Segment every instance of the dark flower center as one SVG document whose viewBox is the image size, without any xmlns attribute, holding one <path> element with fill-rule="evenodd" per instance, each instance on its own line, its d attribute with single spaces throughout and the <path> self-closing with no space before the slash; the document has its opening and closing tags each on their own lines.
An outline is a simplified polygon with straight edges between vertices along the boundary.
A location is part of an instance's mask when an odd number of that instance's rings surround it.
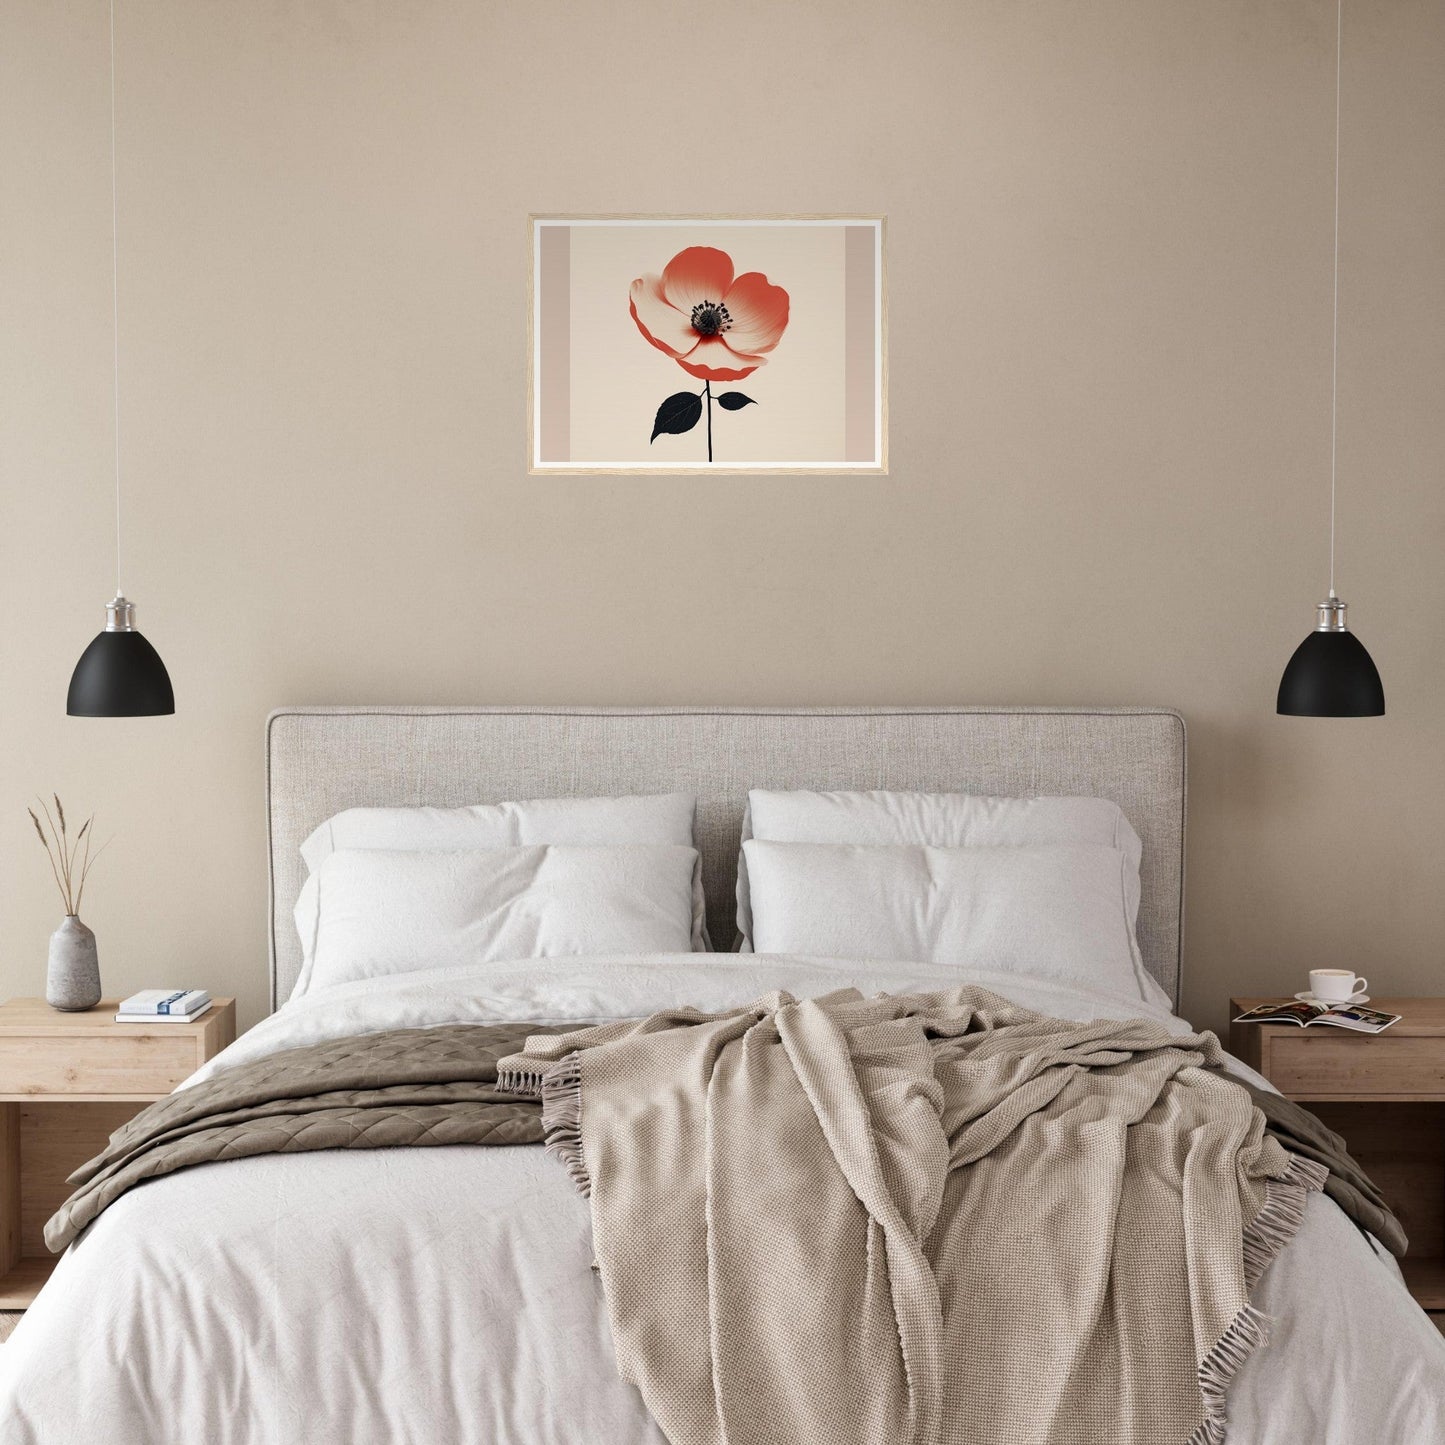
<svg viewBox="0 0 1445 1445">
<path fill-rule="evenodd" d="M 731 315 L 725 305 L 706 300 L 693 307 L 691 315 L 692 328 L 701 336 L 710 337 L 730 329 L 733 323 Z"/>
</svg>

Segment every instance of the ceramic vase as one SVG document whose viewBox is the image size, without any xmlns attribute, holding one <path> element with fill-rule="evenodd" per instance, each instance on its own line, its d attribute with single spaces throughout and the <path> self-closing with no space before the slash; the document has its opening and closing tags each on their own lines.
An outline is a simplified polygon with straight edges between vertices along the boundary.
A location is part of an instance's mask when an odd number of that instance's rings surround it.
<svg viewBox="0 0 1445 1445">
<path fill-rule="evenodd" d="M 95 935 L 76 915 L 67 915 L 50 938 L 46 990 L 46 998 L 51 1007 L 64 1011 L 82 1011 L 98 1005 L 102 995 Z"/>
</svg>

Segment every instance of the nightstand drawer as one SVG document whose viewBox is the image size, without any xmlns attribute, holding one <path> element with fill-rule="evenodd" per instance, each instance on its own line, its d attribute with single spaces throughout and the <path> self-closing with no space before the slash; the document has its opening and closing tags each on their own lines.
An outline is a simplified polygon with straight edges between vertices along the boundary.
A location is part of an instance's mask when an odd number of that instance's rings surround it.
<svg viewBox="0 0 1445 1445">
<path fill-rule="evenodd" d="M 1445 1052 L 1437 1038 L 1408 1036 L 1351 1036 L 1318 1028 L 1282 1037 L 1276 1034 L 1269 1040 L 1267 1073 L 1271 1082 L 1287 1096 L 1298 1099 L 1445 1098 Z"/>
<path fill-rule="evenodd" d="M 191 1033 L 172 1038 L 151 1033 L 127 1035 L 118 1030 L 114 1034 L 86 1038 L 83 1049 L 68 1037 L 0 1037 L 0 1096 L 81 1095 L 155 1096 L 167 1093 L 199 1066 L 197 1042 Z"/>
</svg>

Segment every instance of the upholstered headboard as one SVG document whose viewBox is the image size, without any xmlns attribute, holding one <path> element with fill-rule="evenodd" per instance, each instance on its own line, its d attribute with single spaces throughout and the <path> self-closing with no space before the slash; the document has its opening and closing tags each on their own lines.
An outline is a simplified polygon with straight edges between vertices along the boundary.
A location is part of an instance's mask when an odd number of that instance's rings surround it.
<svg viewBox="0 0 1445 1445">
<path fill-rule="evenodd" d="M 302 961 L 292 913 L 305 874 L 298 846 L 324 819 L 349 806 L 447 806 L 551 796 L 595 796 L 680 790 L 694 793 L 711 937 L 719 950 L 733 943 L 736 862 L 748 788 L 903 789 L 1019 795 L 1096 795 L 1121 805 L 1144 842 L 1138 936 L 1146 965 L 1177 1004 L 1180 984 L 1186 784 L 1185 728 L 1180 714 L 1160 708 L 729 708 L 723 707 L 579 708 L 572 707 L 454 708 L 378 707 L 280 708 L 267 721 L 267 774 L 272 1004 L 289 997 Z"/>
</svg>

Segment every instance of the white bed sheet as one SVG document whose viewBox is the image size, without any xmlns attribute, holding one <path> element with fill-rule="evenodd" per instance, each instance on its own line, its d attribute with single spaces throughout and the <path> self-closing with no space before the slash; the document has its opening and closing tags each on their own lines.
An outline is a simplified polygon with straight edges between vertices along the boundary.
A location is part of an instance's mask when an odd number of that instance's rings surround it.
<svg viewBox="0 0 1445 1445">
<path fill-rule="evenodd" d="M 602 1292 L 591 1264 L 587 1207 L 558 1163 L 537 1147 L 453 1147 L 272 1156 L 208 1165 L 142 1185 L 112 1206 L 71 1249 L 0 1355 L 0 1439 L 8 1445 L 198 1445 L 581 1445 L 662 1445 L 637 1393 L 616 1378 Z M 1312 1197 L 1298 1237 L 1264 1277 L 1257 1302 L 1273 1320 L 1270 1345 L 1247 1362 L 1231 1390 L 1229 1445 L 1416 1445 L 1445 1440 L 1445 1343 L 1407 1294 L 1397 1271 L 1324 1197 Z M 925 965 L 865 964 L 761 955 L 684 955 L 462 967 L 342 986 L 296 1000 L 239 1040 L 195 1079 L 275 1051 L 340 1035 L 466 1020 L 528 1019 L 581 1022 L 644 1013 L 671 1003 L 732 1007 L 779 986 L 803 997 L 854 984 L 869 991 L 943 988 L 959 982 L 957 971 Z M 1170 1016 L 1148 1003 L 982 972 L 968 979 L 1060 1017 Z"/>
</svg>

